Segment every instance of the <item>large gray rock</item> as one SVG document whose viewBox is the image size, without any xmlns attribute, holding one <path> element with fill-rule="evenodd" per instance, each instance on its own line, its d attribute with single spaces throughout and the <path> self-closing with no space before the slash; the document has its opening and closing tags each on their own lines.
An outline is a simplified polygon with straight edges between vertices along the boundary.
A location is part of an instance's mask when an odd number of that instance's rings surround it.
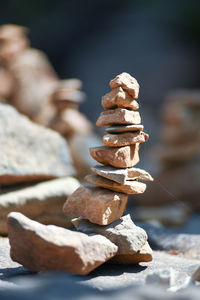
<svg viewBox="0 0 200 300">
<path fill-rule="evenodd" d="M 82 233 L 73 231 L 52 225 L 43 225 L 26 217 L 19 213 L 10 213 L 8 216 L 8 226 L 9 240 L 11 247 L 11 259 L 20 263 L 31 271 L 62 271 L 64 270 L 73 273 L 82 275 L 87 274 L 108 260 L 116 254 L 118 247 L 101 235 L 95 235 L 89 236 Z"/>
<path fill-rule="evenodd" d="M 102 226 L 94 224 L 84 219 L 79 218 L 72 220 L 73 225 L 75 226 L 77 230 L 88 234 L 93 233 L 100 234 L 106 237 L 112 242 L 118 246 L 118 254 L 134 254 L 141 249 L 142 246 L 146 243 L 147 239 L 147 235 L 145 231 L 141 228 L 135 225 L 131 219 L 129 215 L 125 215 L 118 220 L 106 226 Z"/>
<path fill-rule="evenodd" d="M 78 180 L 72 177 L 68 177 L 64 178 L 56 179 L 37 184 L 33 186 L 13 191 L 0 195 L 0 235 L 7 235 L 7 221 L 6 223 L 7 214 L 13 211 L 17 211 L 22 213 L 29 217 L 46 224 L 52 224 L 66 227 L 70 226 L 69 220 L 62 212 L 62 207 L 68 196 L 72 194 L 74 190 L 78 189 L 79 184 Z"/>
<path fill-rule="evenodd" d="M 39 180 L 48 179 L 57 177 L 61 177 L 74 174 L 74 169 L 72 165 L 71 159 L 66 142 L 59 134 L 51 130 L 35 124 L 26 117 L 18 113 L 13 107 L 4 104 L 0 104 L 0 158 L 0 185 Z"/>
</svg>

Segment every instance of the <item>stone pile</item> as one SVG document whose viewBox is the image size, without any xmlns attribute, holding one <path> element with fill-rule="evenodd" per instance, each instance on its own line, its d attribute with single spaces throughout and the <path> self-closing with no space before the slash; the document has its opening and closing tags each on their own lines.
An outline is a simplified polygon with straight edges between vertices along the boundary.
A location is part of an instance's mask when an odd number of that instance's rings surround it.
<svg viewBox="0 0 200 300">
<path fill-rule="evenodd" d="M 199 169 L 200 158 L 200 90 L 194 90 L 184 89 L 182 90 L 171 91 L 166 98 L 165 104 L 162 110 L 162 117 L 163 121 L 160 134 L 160 143 L 152 149 L 152 153 L 155 161 L 154 165 L 157 166 L 157 173 L 155 173 L 155 184 L 153 183 L 147 192 L 139 199 L 135 199 L 138 204 L 150 205 L 154 206 L 159 205 L 161 206 L 179 201 L 183 201 L 189 206 L 185 206 L 187 214 L 188 207 L 195 210 L 200 209 L 200 204 L 199 200 L 200 192 L 200 167 Z"/>
<path fill-rule="evenodd" d="M 53 105 L 55 113 L 53 117 L 49 121 L 46 125 L 47 126 L 57 131 L 67 140 L 70 150 L 73 161 L 75 167 L 79 178 L 83 178 L 89 172 L 90 168 L 93 164 L 93 161 L 89 155 L 88 148 L 100 142 L 98 138 L 94 133 L 92 123 L 87 119 L 85 115 L 79 111 L 79 106 L 85 99 L 85 93 L 81 90 L 82 86 L 82 82 L 78 79 L 60 80 L 57 85 L 53 91 L 51 95 L 51 104 Z M 82 151 L 79 151 L 81 147 Z"/>
<path fill-rule="evenodd" d="M 97 166 L 92 169 L 95 174 L 85 178 L 90 184 L 78 187 L 64 204 L 63 210 L 67 217 L 72 219 L 72 223 L 76 229 L 70 230 L 51 225 L 43 225 L 26 217 L 19 213 L 11 213 L 8 217 L 9 240 L 11 247 L 11 258 L 33 271 L 50 270 L 63 270 L 77 274 L 87 274 L 107 261 L 120 264 L 136 264 L 142 262 L 150 262 L 152 258 L 152 251 L 148 243 L 146 231 L 134 224 L 129 215 L 123 215 L 125 210 L 129 194 L 144 192 L 146 185 L 138 180 L 152 180 L 151 176 L 146 171 L 132 167 L 139 161 L 139 143 L 144 142 L 148 136 L 141 131 L 140 118 L 139 113 L 134 111 L 138 108 L 138 103 L 132 98 L 137 98 L 139 87 L 137 81 L 128 74 L 123 73 L 111 81 L 112 92 L 102 98 L 107 108 L 114 108 L 99 117 L 97 124 L 112 126 L 102 140 L 112 140 L 109 147 L 92 148 L 91 152 L 105 164 L 109 166 Z M 116 128 L 125 131 L 120 134 Z M 102 151 L 103 155 L 97 155 Z"/>
<path fill-rule="evenodd" d="M 137 263 L 143 261 L 149 261 L 152 259 L 151 250 L 147 241 L 147 235 L 142 229 L 135 226 L 130 218 L 128 222 L 129 226 L 123 226 L 123 214 L 125 210 L 128 198 L 128 194 L 137 194 L 144 193 L 146 188 L 146 184 L 140 181 L 153 181 L 151 175 L 144 170 L 133 167 L 139 162 L 139 144 L 148 140 L 148 135 L 142 131 L 141 119 L 138 110 L 139 106 L 137 101 L 139 90 L 139 85 L 135 79 L 126 73 L 122 73 L 115 78 L 110 82 L 111 92 L 105 95 L 102 99 L 102 107 L 107 110 L 101 114 L 97 121 L 97 126 L 109 126 L 106 130 L 107 132 L 103 139 L 104 146 L 94 148 L 90 148 L 90 154 L 95 160 L 103 165 L 98 165 L 92 168 L 94 174 L 85 176 L 85 179 L 89 184 L 79 187 L 67 200 L 63 209 L 65 213 L 68 217 L 79 218 L 72 221 L 79 230 L 86 228 L 82 225 L 83 219 L 87 219 L 89 223 L 86 226 L 90 228 L 89 232 L 99 232 L 109 238 L 111 234 L 106 234 L 107 231 L 113 230 L 116 226 L 124 228 L 126 239 L 131 241 L 126 235 L 130 234 L 133 241 L 140 240 L 136 250 L 131 243 L 125 248 L 120 246 L 116 239 L 114 241 L 119 248 L 117 254 L 112 260 L 120 263 Z"/>
</svg>

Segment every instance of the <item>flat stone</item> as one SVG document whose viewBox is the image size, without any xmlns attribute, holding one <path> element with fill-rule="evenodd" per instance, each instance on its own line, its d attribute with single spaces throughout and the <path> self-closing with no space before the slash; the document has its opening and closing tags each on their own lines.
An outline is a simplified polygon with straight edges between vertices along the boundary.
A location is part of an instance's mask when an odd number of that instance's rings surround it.
<svg viewBox="0 0 200 300">
<path fill-rule="evenodd" d="M 101 103 L 103 107 L 105 110 L 108 109 L 119 107 L 124 108 L 128 108 L 134 110 L 135 110 L 139 109 L 139 105 L 137 101 L 133 99 L 132 98 L 128 93 L 124 91 L 121 87 L 118 87 L 114 89 L 113 90 L 102 97 L 102 101 Z"/>
<path fill-rule="evenodd" d="M 62 88 L 56 91 L 51 95 L 52 101 L 55 105 L 63 103 L 64 104 L 68 104 L 66 103 L 71 102 L 79 104 L 83 102 L 85 100 L 86 96 L 84 92 L 78 90 L 74 90 L 69 88 Z"/>
<path fill-rule="evenodd" d="M 11 246 L 11 250 L 10 254 L 12 259 L 32 271 L 62 271 L 62 270 L 77 274 L 87 274 L 103 263 L 111 258 L 117 251 L 119 248 L 104 237 L 100 235 L 87 236 L 86 234 L 72 231 L 52 225 L 43 225 L 26 217 L 19 213 L 10 213 L 8 216 L 9 241 Z"/>
<path fill-rule="evenodd" d="M 128 181 L 139 180 L 149 181 L 153 181 L 153 179 L 151 175 L 146 171 L 142 169 L 133 167 L 124 169 L 118 169 L 108 166 L 97 165 L 91 168 L 91 170 L 95 173 L 103 177 L 107 178 L 111 180 L 119 183 L 124 184 Z"/>
<path fill-rule="evenodd" d="M 51 179 L 57 177 L 62 177 L 74 174 L 74 170 L 68 148 L 65 140 L 57 133 L 51 130 L 38 125 L 32 122 L 26 117 L 18 113 L 13 107 L 4 104 L 0 104 L 0 145 L 1 143 L 0 152 L 0 184 L 3 185 L 13 184 L 21 182 L 40 181 L 38 180 Z"/>
<path fill-rule="evenodd" d="M 114 147 L 110 148 L 105 146 L 96 147 L 94 148 L 90 148 L 90 155 L 98 162 L 105 165 L 110 165 L 117 168 L 123 168 L 132 167 L 138 163 L 139 161 L 139 144 L 137 144 L 130 146 L 118 147 Z"/>
<path fill-rule="evenodd" d="M 107 189 L 90 186 L 81 186 L 70 196 L 68 198 L 63 208 L 64 213 L 69 217 L 73 218 L 77 217 L 81 217 L 88 220 L 93 223 L 101 225 L 107 225 L 113 222 L 118 219 L 122 216 L 127 204 L 128 197 L 126 194 L 122 193 L 113 192 Z"/>
<path fill-rule="evenodd" d="M 139 87 L 140 87 L 136 79 L 129 74 L 125 72 L 122 73 L 114 78 L 114 79 L 110 81 L 110 87 L 113 89 L 121 86 L 123 89 L 127 91 L 129 95 L 136 99 L 138 98 L 139 91 Z"/>
<path fill-rule="evenodd" d="M 108 134 L 104 135 L 102 139 L 102 143 L 106 146 L 111 147 L 119 147 L 131 145 L 138 143 L 142 143 L 147 141 L 149 137 L 149 135 L 141 131 L 137 131 L 135 132 L 128 132 L 116 134 Z"/>
<path fill-rule="evenodd" d="M 141 118 L 139 112 L 126 109 L 122 108 L 115 108 L 117 109 L 112 109 L 102 112 L 99 117 L 96 123 L 96 125 L 100 127 L 103 126 L 109 126 L 119 124 L 125 124 L 125 125 L 129 124 L 133 125 L 142 123 L 141 122 Z"/>
<path fill-rule="evenodd" d="M 84 179 L 88 182 L 95 185 L 108 189 L 115 191 L 120 192 L 127 194 L 140 194 L 145 192 L 146 188 L 146 184 L 141 182 L 135 181 L 126 181 L 125 183 L 121 184 L 101 176 L 92 174 L 93 175 L 87 175 Z"/>
<path fill-rule="evenodd" d="M 118 264 L 137 264 L 143 262 L 151 262 L 153 258 L 152 256 L 153 252 L 151 248 L 148 243 L 147 241 L 138 252 L 132 255 L 131 254 L 127 254 L 117 255 L 110 260 L 110 262 Z"/>
<path fill-rule="evenodd" d="M 106 131 L 109 133 L 114 133 L 129 132 L 141 131 L 145 128 L 144 127 L 143 125 L 122 125 L 120 126 L 115 126 L 106 128 Z"/>
<path fill-rule="evenodd" d="M 198 267 L 195 272 L 194 272 L 192 276 L 193 280 L 198 281 L 199 283 L 200 279 L 200 267 Z"/>
<path fill-rule="evenodd" d="M 104 236 L 110 240 L 110 241 L 118 246 L 118 251 L 116 255 L 133 255 L 140 251 L 145 244 L 147 240 L 147 235 L 145 231 L 140 227 L 136 226 L 131 219 L 129 214 L 124 216 L 123 216 L 118 220 L 109 225 L 105 226 L 96 225 L 88 221 L 81 218 L 73 219 L 72 222 L 74 226 L 75 226 L 77 230 L 87 234 L 100 234 Z"/>
<path fill-rule="evenodd" d="M 77 189 L 80 184 L 75 178 L 69 177 L 64 178 L 52 180 L 37 184 L 33 186 L 28 187 L 9 192 L 4 191 L 5 193 L 0 196 L 0 234 L 7 235 L 7 224 L 6 220 L 8 213 L 13 211 L 20 212 L 31 218 L 32 218 L 46 224 L 52 224 L 66 227 L 70 226 L 70 222 L 62 213 L 62 208 L 64 203 L 69 195 L 71 195 L 74 190 Z"/>
</svg>

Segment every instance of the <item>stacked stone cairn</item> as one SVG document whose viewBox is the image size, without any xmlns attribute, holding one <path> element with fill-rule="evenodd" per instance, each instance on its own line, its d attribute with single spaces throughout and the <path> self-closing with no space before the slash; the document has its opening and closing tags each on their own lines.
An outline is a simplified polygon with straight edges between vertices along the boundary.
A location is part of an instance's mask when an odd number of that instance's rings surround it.
<svg viewBox="0 0 200 300">
<path fill-rule="evenodd" d="M 109 126 L 106 130 L 107 132 L 102 139 L 104 146 L 94 148 L 90 148 L 90 153 L 93 158 L 102 165 L 98 165 L 90 169 L 94 174 L 85 176 L 85 179 L 88 183 L 80 187 L 69 197 L 64 205 L 63 210 L 67 216 L 72 218 L 72 222 L 78 231 L 89 234 L 99 234 L 104 236 L 116 245 L 118 249 L 111 260 L 113 263 L 128 264 L 133 264 L 143 262 L 147 262 L 152 260 L 152 251 L 147 241 L 147 235 L 145 231 L 134 224 L 129 215 L 123 215 L 126 208 L 128 198 L 128 194 L 137 194 L 144 193 L 146 188 L 146 184 L 140 181 L 152 181 L 153 179 L 149 173 L 144 170 L 134 167 L 139 161 L 139 145 L 148 139 L 148 135 L 144 133 L 140 115 L 137 110 L 139 107 L 137 100 L 139 91 L 139 85 L 136 79 L 132 77 L 127 73 L 122 73 L 109 82 L 112 91 L 102 97 L 102 105 L 105 111 L 100 114 L 96 124 L 98 126 Z"/>
</svg>

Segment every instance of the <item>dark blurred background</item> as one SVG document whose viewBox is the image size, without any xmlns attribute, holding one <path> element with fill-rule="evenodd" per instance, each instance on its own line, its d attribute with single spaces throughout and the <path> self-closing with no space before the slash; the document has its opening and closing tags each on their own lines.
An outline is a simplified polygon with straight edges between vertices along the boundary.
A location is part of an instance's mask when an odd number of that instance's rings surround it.
<svg viewBox="0 0 200 300">
<path fill-rule="evenodd" d="M 168 90 L 179 87 L 199 87 L 200 20 L 199 16 L 200 8 L 200 1 L 174 0 L 163 1 L 149 0 L 126 0 L 122 1 L 116 0 L 53 0 L 49 1 L 21 0 L 1 0 L 0 24 L 11 23 L 27 26 L 30 30 L 29 36 L 33 47 L 43 50 L 48 56 L 57 72 L 61 78 L 77 77 L 83 80 L 85 90 L 88 96 L 87 102 L 82 105 L 81 109 L 94 123 L 101 109 L 100 98 L 109 90 L 108 81 L 120 72 L 125 71 L 136 77 L 141 86 L 140 97 L 141 105 L 145 115 L 143 118 L 147 125 L 152 124 L 150 131 L 154 130 L 154 124 L 165 95 Z"/>
</svg>

